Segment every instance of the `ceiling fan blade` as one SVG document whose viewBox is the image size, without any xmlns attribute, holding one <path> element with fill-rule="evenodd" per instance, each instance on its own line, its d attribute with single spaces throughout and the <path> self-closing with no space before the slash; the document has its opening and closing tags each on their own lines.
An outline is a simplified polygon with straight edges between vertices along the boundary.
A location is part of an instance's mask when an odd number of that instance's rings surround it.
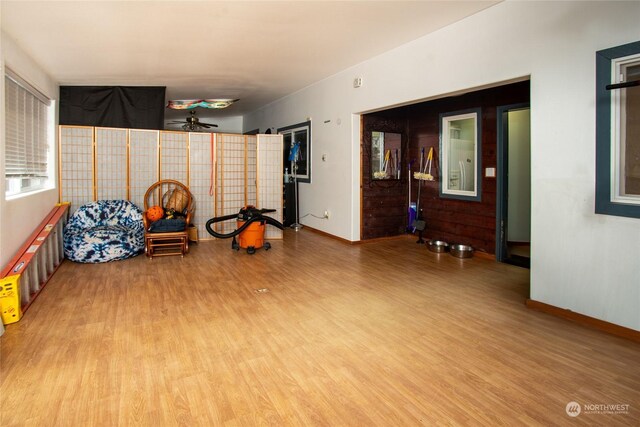
<svg viewBox="0 0 640 427">
<path fill-rule="evenodd" d="M 199 122 L 199 124 L 204 125 L 210 127 L 218 127 L 218 125 L 217 124 L 213 124 L 209 123 Z"/>
<path fill-rule="evenodd" d="M 167 123 L 173 124 L 177 124 L 186 123 L 185 121 L 172 121 Z"/>
</svg>

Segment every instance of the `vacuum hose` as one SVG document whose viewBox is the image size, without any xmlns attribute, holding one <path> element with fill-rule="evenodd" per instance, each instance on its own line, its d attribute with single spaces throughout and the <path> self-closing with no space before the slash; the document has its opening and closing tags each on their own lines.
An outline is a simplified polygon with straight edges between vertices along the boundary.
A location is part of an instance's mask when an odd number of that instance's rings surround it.
<svg viewBox="0 0 640 427">
<path fill-rule="evenodd" d="M 280 229 L 284 229 L 284 225 L 272 217 L 262 215 L 265 213 L 275 212 L 275 209 L 261 209 L 259 210 L 252 207 L 247 207 L 241 209 L 239 214 L 234 214 L 212 218 L 207 221 L 205 226 L 207 231 L 213 236 L 217 238 L 232 238 L 243 232 L 252 223 L 258 221 L 263 221 Z M 227 234 L 218 233 L 212 229 L 212 224 L 219 222 L 226 221 L 233 219 L 245 221 L 239 228 Z"/>
</svg>

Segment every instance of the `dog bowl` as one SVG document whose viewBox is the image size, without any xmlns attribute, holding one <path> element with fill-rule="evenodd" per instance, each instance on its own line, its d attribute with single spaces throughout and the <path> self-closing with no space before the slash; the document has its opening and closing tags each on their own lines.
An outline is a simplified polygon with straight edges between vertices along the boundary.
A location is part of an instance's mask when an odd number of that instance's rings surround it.
<svg viewBox="0 0 640 427">
<path fill-rule="evenodd" d="M 471 246 L 460 244 L 455 244 L 450 247 L 450 254 L 458 258 L 470 258 L 473 256 L 474 250 Z"/>
<path fill-rule="evenodd" d="M 431 252 L 439 253 L 448 252 L 449 250 L 449 244 L 446 242 L 439 240 L 429 240 L 427 247 Z"/>
</svg>

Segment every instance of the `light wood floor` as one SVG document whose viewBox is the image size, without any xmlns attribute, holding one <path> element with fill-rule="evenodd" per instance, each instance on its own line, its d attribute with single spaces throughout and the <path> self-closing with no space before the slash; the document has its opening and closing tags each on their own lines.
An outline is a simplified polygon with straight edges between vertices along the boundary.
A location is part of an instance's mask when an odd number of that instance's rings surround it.
<svg viewBox="0 0 640 427">
<path fill-rule="evenodd" d="M 230 250 L 230 240 L 195 244 L 187 257 L 144 258 L 98 265 L 83 265 L 65 262 L 19 324 L 9 325 L 1 341 L 1 426 L 227 425 L 232 426 L 272 425 L 401 426 L 444 424 L 464 425 L 640 425 L 640 345 L 524 308 L 530 270 L 477 258 L 462 261 L 447 255 L 434 255 L 410 238 L 350 246 L 304 230 L 287 233 L 284 241 L 273 241 L 273 249 L 250 256 Z M 584 404 L 630 404 L 627 414 L 586 414 Z M 583 404 L 583 414 L 571 419 L 564 410 L 571 400 Z"/>
</svg>

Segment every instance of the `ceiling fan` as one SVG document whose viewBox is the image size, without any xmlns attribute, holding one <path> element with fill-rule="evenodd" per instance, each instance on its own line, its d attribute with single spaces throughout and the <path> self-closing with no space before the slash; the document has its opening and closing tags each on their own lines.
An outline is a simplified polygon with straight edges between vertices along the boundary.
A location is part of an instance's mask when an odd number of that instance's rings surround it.
<svg viewBox="0 0 640 427">
<path fill-rule="evenodd" d="M 189 116 L 187 116 L 185 120 L 179 121 L 173 121 L 168 123 L 177 124 L 182 124 L 182 130 L 188 131 L 195 132 L 214 127 L 218 127 L 218 125 L 209 123 L 200 122 L 195 110 L 191 110 Z"/>
</svg>

